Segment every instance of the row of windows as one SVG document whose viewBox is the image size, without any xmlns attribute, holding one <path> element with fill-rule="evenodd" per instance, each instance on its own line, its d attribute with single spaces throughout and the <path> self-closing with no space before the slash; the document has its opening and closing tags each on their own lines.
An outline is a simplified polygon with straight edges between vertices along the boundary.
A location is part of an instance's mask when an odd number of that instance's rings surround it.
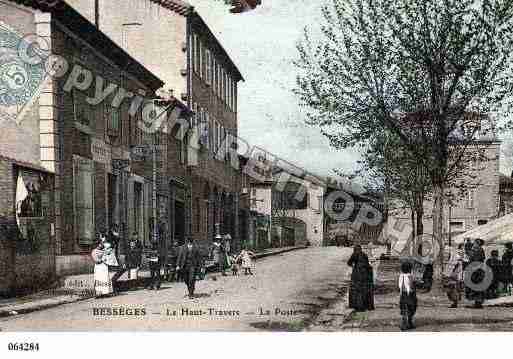
<svg viewBox="0 0 513 359">
<path fill-rule="evenodd" d="M 221 99 L 222 99 L 231 110 L 235 112 L 237 105 L 237 83 L 214 55 L 211 49 L 208 49 L 196 33 L 190 37 L 192 67 L 195 73 L 199 75 L 200 78 L 204 80 L 206 84 L 212 87 L 212 91 Z"/>
<path fill-rule="evenodd" d="M 204 145 L 215 155 L 221 148 L 221 146 L 228 146 L 228 141 L 224 141 L 229 132 L 225 127 L 205 110 L 195 102 L 193 105 L 194 116 L 192 117 L 191 126 L 199 130 L 199 137 L 200 143 Z M 224 153 L 228 153 L 228 148 L 224 148 Z"/>
</svg>

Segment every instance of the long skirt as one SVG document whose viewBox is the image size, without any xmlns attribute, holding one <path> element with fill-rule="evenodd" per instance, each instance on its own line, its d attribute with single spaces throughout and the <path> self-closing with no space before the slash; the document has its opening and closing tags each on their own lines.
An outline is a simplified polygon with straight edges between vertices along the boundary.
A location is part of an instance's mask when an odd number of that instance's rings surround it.
<svg viewBox="0 0 513 359">
<path fill-rule="evenodd" d="M 349 308 L 352 308 L 358 311 L 374 310 L 374 291 L 372 277 L 372 273 L 364 279 L 358 280 L 352 280 L 349 290 Z"/>
<path fill-rule="evenodd" d="M 113 293 L 113 287 L 112 282 L 107 265 L 103 263 L 99 264 L 95 264 L 94 269 L 94 284 L 95 292 L 96 296 L 108 295 Z"/>
</svg>

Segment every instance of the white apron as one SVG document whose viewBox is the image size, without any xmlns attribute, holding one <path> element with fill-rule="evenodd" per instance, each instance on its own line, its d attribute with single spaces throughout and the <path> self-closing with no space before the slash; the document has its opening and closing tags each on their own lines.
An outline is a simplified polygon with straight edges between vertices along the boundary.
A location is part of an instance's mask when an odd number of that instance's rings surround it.
<svg viewBox="0 0 513 359">
<path fill-rule="evenodd" d="M 94 269 L 94 284 L 95 292 L 96 296 L 107 295 L 113 293 L 113 288 L 112 281 L 109 274 L 108 267 L 104 262 L 99 264 L 95 264 Z"/>
<path fill-rule="evenodd" d="M 137 279 L 138 277 L 139 268 L 132 268 L 134 269 L 130 269 L 129 274 L 129 279 Z"/>
</svg>

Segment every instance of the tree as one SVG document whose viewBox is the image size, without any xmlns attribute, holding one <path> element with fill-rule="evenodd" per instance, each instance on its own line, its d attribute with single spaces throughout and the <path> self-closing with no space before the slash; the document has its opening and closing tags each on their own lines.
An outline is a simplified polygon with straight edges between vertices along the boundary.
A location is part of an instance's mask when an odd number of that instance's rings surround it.
<svg viewBox="0 0 513 359">
<path fill-rule="evenodd" d="M 318 126 L 334 147 L 343 148 L 358 146 L 364 148 L 383 131 L 388 131 L 399 139 L 401 147 L 415 156 L 426 172 L 433 191 L 433 235 L 443 249 L 443 202 L 449 183 L 464 178 L 462 171 L 467 165 L 466 159 L 473 154 L 476 135 L 483 132 L 485 120 L 493 119 L 486 114 L 494 113 L 493 121 L 506 119 L 511 103 L 509 96 L 512 89 L 513 0 L 333 0 L 331 5 L 323 7 L 324 20 L 320 39 L 313 42 L 307 29 L 304 40 L 298 45 L 300 58 L 296 63 L 299 71 L 296 92 L 301 102 L 307 109 L 307 123 Z M 505 120 L 503 128 L 511 128 L 511 120 Z M 493 124 L 487 126 L 489 132 L 496 132 Z M 442 250 L 437 258 L 443 266 Z"/>
<path fill-rule="evenodd" d="M 424 203 L 427 197 L 431 192 L 431 184 L 422 165 L 412 153 L 403 149 L 399 139 L 391 134 L 385 133 L 372 139 L 369 146 L 362 156 L 362 160 L 358 161 L 361 166 L 353 176 L 364 176 L 372 180 L 369 183 L 371 189 L 385 194 L 386 200 L 386 206 L 383 220 L 388 221 L 388 212 L 392 210 L 402 210 L 409 209 L 411 213 L 412 226 L 414 235 L 419 236 L 423 235 L 423 225 Z"/>
</svg>

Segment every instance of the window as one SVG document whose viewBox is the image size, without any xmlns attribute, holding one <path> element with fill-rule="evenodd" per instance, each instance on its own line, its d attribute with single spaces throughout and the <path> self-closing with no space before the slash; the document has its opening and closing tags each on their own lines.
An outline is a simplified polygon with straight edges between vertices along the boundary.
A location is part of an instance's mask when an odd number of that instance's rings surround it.
<svg viewBox="0 0 513 359">
<path fill-rule="evenodd" d="M 72 94 L 73 103 L 74 111 L 74 120 L 78 123 L 85 126 L 91 126 L 93 118 L 92 113 L 92 106 L 87 103 L 86 99 L 89 95 L 85 92 L 80 91 L 76 89 L 73 89 Z"/>
<path fill-rule="evenodd" d="M 222 69 L 219 63 L 218 65 L 218 72 L 217 76 L 218 76 L 217 80 L 218 84 L 217 89 L 217 94 L 220 98 L 221 97 L 222 91 Z"/>
<path fill-rule="evenodd" d="M 23 193 L 26 195 L 22 198 L 16 198 L 17 204 L 16 212 L 19 217 L 46 217 L 51 215 L 50 194 L 51 189 L 43 178 L 41 173 L 19 169 L 18 176 L 17 186 L 22 186 L 24 187 L 22 191 L 17 187 L 17 193 Z"/>
<path fill-rule="evenodd" d="M 201 40 L 199 40 L 199 72 L 200 78 L 203 78 L 204 72 L 204 58 L 203 60 L 204 53 L 203 48 L 203 44 Z"/>
<path fill-rule="evenodd" d="M 474 201 L 475 193 L 475 189 L 471 189 L 467 191 L 466 203 L 466 207 L 469 208 L 474 208 Z"/>
<path fill-rule="evenodd" d="M 111 103 L 105 103 L 105 116 L 107 123 L 107 127 L 108 131 L 112 131 L 117 132 L 119 131 L 121 112 L 121 105 L 116 108 L 111 106 Z"/>
<path fill-rule="evenodd" d="M 180 163 L 185 165 L 187 156 L 188 141 L 188 137 L 184 135 L 183 134 L 182 141 L 180 141 L 181 145 L 180 152 Z"/>
<path fill-rule="evenodd" d="M 308 203 L 308 195 L 307 190 L 302 184 L 291 182 L 287 183 L 283 191 L 278 191 L 274 190 L 272 194 L 274 205 L 278 206 L 275 208 L 288 209 L 307 209 Z"/>
<path fill-rule="evenodd" d="M 225 90 L 224 73 L 224 69 L 221 69 L 220 76 L 221 76 L 220 79 L 221 84 L 220 89 L 220 97 L 223 101 L 224 100 Z"/>
<path fill-rule="evenodd" d="M 193 113 L 192 117 L 191 118 L 191 127 L 192 131 L 196 126 L 197 120 L 197 103 L 193 103 L 192 109 Z"/>
<path fill-rule="evenodd" d="M 210 49 L 209 51 L 207 48 L 206 53 L 206 84 L 210 85 L 212 81 L 212 61 Z"/>
<path fill-rule="evenodd" d="M 212 128 L 213 128 L 210 117 L 208 112 L 205 111 L 205 121 L 207 128 L 208 136 L 209 150 L 210 148 L 213 152 L 214 151 L 213 147 L 215 146 L 213 138 L 213 132 Z"/>
<path fill-rule="evenodd" d="M 217 63 L 216 59 L 212 56 L 212 90 L 215 92 L 213 93 L 217 93 Z"/>
<path fill-rule="evenodd" d="M 198 58 L 197 49 L 198 51 L 197 42 L 197 35 L 195 34 L 194 33 L 193 37 L 191 49 L 192 67 L 194 72 L 197 73 Z"/>
<path fill-rule="evenodd" d="M 236 112 L 237 112 L 237 82 L 234 82 L 234 90 L 233 103 L 234 101 L 233 107 L 233 111 Z"/>
<path fill-rule="evenodd" d="M 231 97 L 232 91 L 232 83 L 231 78 L 232 77 L 228 76 L 228 90 L 227 97 L 228 99 L 227 104 L 230 109 L 231 109 L 231 101 L 232 95 Z"/>
<path fill-rule="evenodd" d="M 224 126 L 220 125 L 220 143 L 219 147 L 220 147 L 224 144 L 225 136 L 225 130 Z"/>
<path fill-rule="evenodd" d="M 224 85 L 224 95 L 223 93 L 224 99 L 226 104 L 228 104 L 228 76 L 226 72 L 224 72 L 224 79 L 223 77 Z"/>
<path fill-rule="evenodd" d="M 73 187 L 74 209 L 74 224 L 75 236 L 81 245 L 88 245 L 93 244 L 95 239 L 94 212 L 94 162 L 89 159 L 74 155 L 73 158 Z"/>
<path fill-rule="evenodd" d="M 232 111 L 235 112 L 236 110 L 236 89 L 237 83 L 234 81 L 233 80 L 232 87 Z"/>
<path fill-rule="evenodd" d="M 483 219 L 479 220 L 478 219 L 478 224 L 479 226 L 487 224 L 489 222 L 486 220 L 481 220 Z"/>
<path fill-rule="evenodd" d="M 191 68 L 195 69 L 195 63 L 194 48 L 195 50 L 194 41 L 194 36 L 191 34 L 189 37 L 189 54 L 191 61 Z"/>
</svg>

